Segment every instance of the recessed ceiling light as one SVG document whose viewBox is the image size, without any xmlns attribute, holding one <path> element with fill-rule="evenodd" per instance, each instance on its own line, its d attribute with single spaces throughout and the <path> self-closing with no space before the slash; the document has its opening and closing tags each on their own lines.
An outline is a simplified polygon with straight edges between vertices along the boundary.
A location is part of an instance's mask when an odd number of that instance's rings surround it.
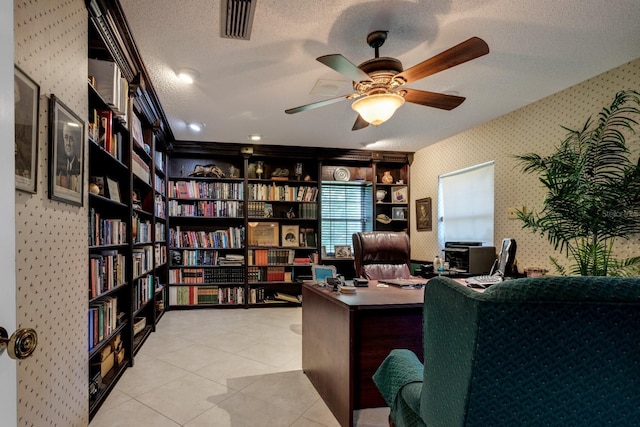
<svg viewBox="0 0 640 427">
<path fill-rule="evenodd" d="M 192 131 L 199 132 L 207 125 L 203 123 L 189 123 L 188 126 Z"/>
<path fill-rule="evenodd" d="M 176 70 L 176 76 L 182 81 L 186 83 L 191 84 L 196 80 L 199 75 L 199 74 L 196 70 L 189 68 L 181 68 Z"/>
<path fill-rule="evenodd" d="M 261 139 L 261 135 L 257 134 L 253 134 L 248 136 L 248 138 L 252 141 L 260 141 Z"/>
</svg>

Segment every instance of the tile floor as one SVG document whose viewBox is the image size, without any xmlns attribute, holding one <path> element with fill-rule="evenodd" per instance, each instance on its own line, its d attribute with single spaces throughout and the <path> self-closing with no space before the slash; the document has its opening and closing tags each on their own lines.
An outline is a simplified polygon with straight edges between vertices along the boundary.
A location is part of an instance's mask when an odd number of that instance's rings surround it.
<svg viewBox="0 0 640 427">
<path fill-rule="evenodd" d="M 91 422 L 90 427 L 142 426 L 165 427 L 185 426 L 190 427 L 219 426 L 248 427 L 269 426 L 313 427 L 324 426 L 340 426 L 301 369 L 301 308 L 274 307 L 266 309 L 204 309 L 167 312 L 160 321 L 156 332 L 150 336 L 136 357 L 134 367 L 127 370 Z M 361 427 L 387 426 L 388 407 L 356 411 L 354 425 Z"/>
</svg>

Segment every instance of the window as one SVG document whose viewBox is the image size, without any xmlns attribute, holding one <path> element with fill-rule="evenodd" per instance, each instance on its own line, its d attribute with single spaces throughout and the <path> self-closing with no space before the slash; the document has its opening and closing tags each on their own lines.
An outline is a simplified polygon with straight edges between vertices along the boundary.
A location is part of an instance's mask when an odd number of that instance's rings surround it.
<svg viewBox="0 0 640 427">
<path fill-rule="evenodd" d="M 364 231 L 369 231 L 373 230 L 372 213 L 372 187 L 368 185 L 338 184 L 334 182 L 322 183 L 321 200 L 321 241 L 328 253 L 332 254 L 336 245 L 345 245 L 352 246 L 352 233 Z"/>
<path fill-rule="evenodd" d="M 450 241 L 466 241 L 481 242 L 486 246 L 493 246 L 494 212 L 494 162 L 492 161 L 439 176 L 438 231 L 439 246 L 444 248 L 444 243 Z"/>
</svg>

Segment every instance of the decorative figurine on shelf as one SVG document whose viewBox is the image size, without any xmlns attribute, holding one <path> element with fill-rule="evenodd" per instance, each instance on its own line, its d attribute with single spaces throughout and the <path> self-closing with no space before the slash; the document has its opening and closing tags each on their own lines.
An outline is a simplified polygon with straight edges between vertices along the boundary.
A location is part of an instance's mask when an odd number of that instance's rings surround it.
<svg viewBox="0 0 640 427">
<path fill-rule="evenodd" d="M 209 164 L 205 165 L 196 165 L 193 171 L 188 176 L 205 177 L 209 177 L 224 178 L 225 175 L 221 168 L 214 164 Z"/>
<path fill-rule="evenodd" d="M 229 168 L 229 177 L 232 178 L 237 178 L 238 176 L 238 168 L 234 167 L 236 166 L 231 165 Z"/>
<path fill-rule="evenodd" d="M 390 172 L 391 171 L 385 171 L 381 179 L 381 182 L 385 184 L 390 184 L 394 182 L 393 177 Z"/>
<path fill-rule="evenodd" d="M 382 203 L 387 193 L 387 191 L 383 190 L 377 190 L 376 193 L 376 198 L 378 203 Z"/>
<path fill-rule="evenodd" d="M 142 210 L 141 199 L 139 192 L 137 190 L 133 190 L 132 195 L 132 204 L 134 209 L 137 209 Z"/>
<path fill-rule="evenodd" d="M 296 163 L 295 166 L 295 175 L 297 180 L 300 180 L 303 172 L 303 163 Z"/>
<path fill-rule="evenodd" d="M 311 179 L 310 175 L 306 175 L 304 178 L 304 181 L 311 181 Z"/>
<path fill-rule="evenodd" d="M 295 213 L 293 209 L 293 207 L 291 207 L 285 214 L 287 218 L 295 218 Z"/>
<path fill-rule="evenodd" d="M 262 179 L 262 175 L 264 171 L 264 164 L 262 161 L 258 161 L 256 165 L 256 169 L 255 170 L 258 177 L 258 179 Z"/>
</svg>

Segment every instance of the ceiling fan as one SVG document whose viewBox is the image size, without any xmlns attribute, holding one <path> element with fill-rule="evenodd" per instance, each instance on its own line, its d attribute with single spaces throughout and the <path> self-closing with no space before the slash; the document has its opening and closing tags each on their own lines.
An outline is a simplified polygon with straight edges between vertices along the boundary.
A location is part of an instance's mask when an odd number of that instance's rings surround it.
<svg viewBox="0 0 640 427">
<path fill-rule="evenodd" d="M 400 106 L 407 102 L 451 111 L 465 101 L 464 97 L 407 88 L 405 85 L 489 53 L 489 47 L 485 41 L 477 37 L 473 37 L 404 71 L 401 61 L 390 57 L 379 57 L 379 48 L 385 43 L 388 31 L 374 31 L 367 36 L 367 44 L 375 50 L 375 57 L 356 66 L 341 54 L 334 54 L 317 57 L 318 61 L 340 73 L 352 80 L 355 92 L 337 97 L 285 110 L 288 115 L 335 103 L 344 99 L 355 100 L 351 107 L 359 114 L 351 130 L 363 129 L 370 124 L 378 125 L 389 119 Z"/>
</svg>

